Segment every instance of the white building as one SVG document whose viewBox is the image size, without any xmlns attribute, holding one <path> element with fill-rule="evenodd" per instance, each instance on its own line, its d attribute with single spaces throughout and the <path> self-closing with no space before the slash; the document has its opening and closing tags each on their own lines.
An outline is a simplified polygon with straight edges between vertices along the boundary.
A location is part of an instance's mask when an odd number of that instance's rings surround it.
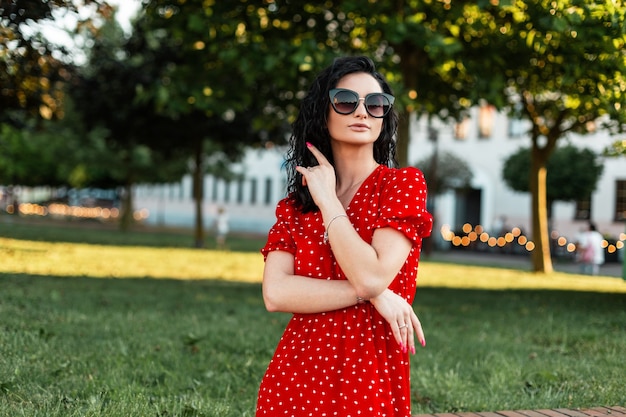
<svg viewBox="0 0 626 417">
<path fill-rule="evenodd" d="M 505 115 L 487 106 L 473 109 L 471 116 L 458 126 L 433 122 L 438 134 L 437 145 L 428 138 L 428 120 L 424 118 L 412 122 L 409 162 L 414 163 L 433 154 L 435 145 L 440 152 L 447 151 L 466 161 L 473 173 L 472 189 L 466 194 L 451 192 L 436 198 L 435 215 L 437 227 L 448 224 L 452 230 L 459 230 L 464 223 L 481 224 L 487 231 L 501 227 L 502 220 L 510 227 L 517 226 L 530 234 L 530 194 L 511 191 L 501 178 L 504 160 L 521 147 L 530 147 L 530 140 L 526 133 L 527 125 L 523 121 L 507 119 Z M 208 175 L 205 179 L 205 225 L 210 228 L 219 206 L 226 207 L 233 231 L 264 233 L 273 225 L 275 204 L 285 195 L 286 174 L 282 168 L 285 148 L 273 148 L 265 150 L 249 150 L 242 163 L 233 169 L 242 175 L 242 179 L 228 183 Z M 553 207 L 552 227 L 560 235 L 572 240 L 588 220 L 594 221 L 601 233 L 618 238 L 624 233 L 626 214 L 626 158 L 604 158 L 604 170 L 590 201 L 565 203 L 557 201 Z M 156 224 L 191 226 L 194 220 L 190 178 L 186 176 L 181 183 L 162 187 L 138 186 L 135 194 L 136 208 L 147 208 L 151 214 L 148 221 Z M 599 154 L 616 139 L 604 131 L 584 136 L 571 135 L 561 139 L 561 144 L 570 143 L 578 147 L 588 148 Z"/>
<path fill-rule="evenodd" d="M 439 225 L 448 224 L 452 230 L 459 230 L 464 223 L 479 224 L 492 231 L 500 227 L 503 219 L 510 228 L 516 226 L 529 233 L 531 229 L 531 207 L 530 194 L 513 191 L 504 182 L 501 175 L 504 161 L 519 148 L 531 146 L 527 132 L 528 122 L 508 119 L 506 115 L 496 112 L 489 107 L 473 109 L 471 117 L 460 125 L 454 126 L 440 124 L 435 126 L 438 132 L 439 151 L 447 151 L 466 161 L 473 173 L 472 190 L 464 196 L 453 192 L 437 198 L 434 214 Z M 552 228 L 560 235 L 574 239 L 581 228 L 590 220 L 596 223 L 599 231 L 604 234 L 619 237 L 624 231 L 626 216 L 626 158 L 603 158 L 604 170 L 590 201 L 568 202 L 557 202 L 553 205 Z M 433 153 L 435 144 L 428 139 L 428 122 L 423 119 L 413 123 L 409 160 L 413 163 Z M 577 147 L 590 149 L 598 154 L 617 139 L 603 132 L 582 136 L 573 134 L 560 139 L 560 146 L 570 143 Z"/>
</svg>

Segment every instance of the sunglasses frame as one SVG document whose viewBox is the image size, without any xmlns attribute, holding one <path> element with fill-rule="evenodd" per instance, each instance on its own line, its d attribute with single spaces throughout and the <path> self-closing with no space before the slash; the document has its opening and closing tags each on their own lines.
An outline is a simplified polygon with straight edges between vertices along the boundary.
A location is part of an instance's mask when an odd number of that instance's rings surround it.
<svg viewBox="0 0 626 417">
<path fill-rule="evenodd" d="M 366 111 L 371 117 L 378 118 L 384 118 L 391 110 L 395 101 L 395 97 L 389 94 L 385 93 L 370 93 L 363 97 L 359 97 L 358 93 L 352 90 L 343 88 L 336 88 L 329 91 L 329 96 L 332 108 L 337 113 L 343 115 L 348 115 L 354 113 L 362 100 Z M 349 112 L 342 112 L 337 109 L 334 102 L 334 99 L 339 92 L 347 92 L 352 93 L 357 100 L 355 105 L 353 109 Z M 382 96 L 389 101 L 389 105 L 383 115 L 377 116 L 371 113 L 368 107 L 367 101 L 369 97 L 378 95 Z"/>
</svg>

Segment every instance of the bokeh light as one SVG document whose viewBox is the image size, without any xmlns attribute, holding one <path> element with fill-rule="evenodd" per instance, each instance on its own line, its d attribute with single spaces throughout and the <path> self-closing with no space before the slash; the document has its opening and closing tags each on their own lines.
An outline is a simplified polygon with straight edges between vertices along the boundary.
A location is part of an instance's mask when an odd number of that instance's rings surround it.
<svg viewBox="0 0 626 417">
<path fill-rule="evenodd" d="M 19 214 L 26 216 L 51 216 L 68 218 L 87 219 L 93 219 L 105 221 L 118 219 L 120 215 L 120 211 L 116 208 L 96 207 L 71 206 L 66 204 L 54 203 L 47 206 L 31 203 L 23 203 L 19 205 Z M 148 210 L 144 208 L 139 210 L 134 211 L 133 216 L 135 220 L 140 222 L 148 219 L 150 214 Z M 11 214 L 14 212 L 13 205 L 6 208 L 7 213 Z"/>
<path fill-rule="evenodd" d="M 454 246 L 468 247 L 473 244 L 483 243 L 490 247 L 498 247 L 503 248 L 511 244 L 516 243 L 524 248 L 529 252 L 534 250 L 536 246 L 534 242 L 524 235 L 522 231 L 519 227 L 513 227 L 509 232 L 502 232 L 497 236 L 490 235 L 481 224 L 473 226 L 472 224 L 466 223 L 461 227 L 462 235 L 458 235 L 450 229 L 450 225 L 443 225 L 440 230 L 441 235 L 444 240 L 449 242 Z M 556 229 L 550 232 L 551 237 L 559 247 L 563 247 L 567 252 L 572 253 L 577 251 L 576 242 L 570 241 L 566 237 L 561 235 Z M 614 245 L 605 239 L 602 242 L 602 247 L 609 253 L 613 253 L 620 249 L 624 249 L 626 238 L 626 233 L 621 233 L 618 239 Z"/>
</svg>

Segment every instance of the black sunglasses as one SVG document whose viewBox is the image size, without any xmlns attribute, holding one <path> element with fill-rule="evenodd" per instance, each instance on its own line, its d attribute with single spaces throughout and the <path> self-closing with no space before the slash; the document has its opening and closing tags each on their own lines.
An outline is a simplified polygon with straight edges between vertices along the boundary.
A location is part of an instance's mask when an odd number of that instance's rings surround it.
<svg viewBox="0 0 626 417">
<path fill-rule="evenodd" d="M 358 107 L 361 100 L 363 100 L 365 108 L 368 114 L 375 118 L 382 118 L 387 115 L 391 109 L 395 99 L 392 95 L 384 93 L 371 93 L 362 98 L 354 91 L 347 89 L 338 88 L 329 90 L 329 95 L 332 107 L 338 114 L 347 115 L 353 113 Z"/>
</svg>

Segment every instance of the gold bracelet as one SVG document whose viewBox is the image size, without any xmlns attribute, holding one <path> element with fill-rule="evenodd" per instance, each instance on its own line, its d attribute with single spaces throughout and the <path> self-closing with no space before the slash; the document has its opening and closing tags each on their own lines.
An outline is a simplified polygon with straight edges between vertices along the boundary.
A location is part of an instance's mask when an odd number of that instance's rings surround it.
<svg viewBox="0 0 626 417">
<path fill-rule="evenodd" d="M 324 232 L 323 238 L 324 244 L 327 244 L 329 240 L 328 232 L 330 228 L 330 227 L 335 220 L 340 217 L 344 217 L 348 218 L 349 217 L 345 214 L 341 214 L 337 215 L 332 218 L 331 219 L 326 227 L 326 229 Z"/>
</svg>

